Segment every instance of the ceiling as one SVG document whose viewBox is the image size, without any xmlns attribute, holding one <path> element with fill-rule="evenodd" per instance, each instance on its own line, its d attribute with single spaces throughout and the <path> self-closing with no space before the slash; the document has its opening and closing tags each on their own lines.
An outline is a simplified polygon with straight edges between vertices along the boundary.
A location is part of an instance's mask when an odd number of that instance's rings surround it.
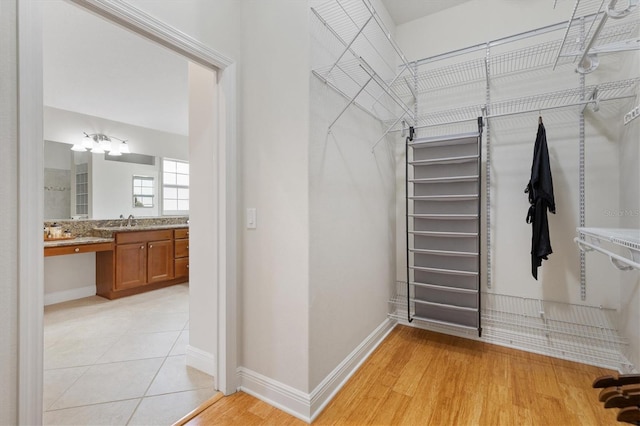
<svg viewBox="0 0 640 426">
<path fill-rule="evenodd" d="M 44 2 L 43 25 L 43 91 L 44 105 L 134 125 L 182 135 L 188 135 L 188 60 L 164 48 L 66 1 L 51 0 Z M 86 129 L 90 132 L 97 129 Z"/>
<path fill-rule="evenodd" d="M 472 0 L 381 0 L 396 24 L 399 25 L 422 17 L 428 15 L 436 13 L 442 10 L 456 6 Z"/>
</svg>

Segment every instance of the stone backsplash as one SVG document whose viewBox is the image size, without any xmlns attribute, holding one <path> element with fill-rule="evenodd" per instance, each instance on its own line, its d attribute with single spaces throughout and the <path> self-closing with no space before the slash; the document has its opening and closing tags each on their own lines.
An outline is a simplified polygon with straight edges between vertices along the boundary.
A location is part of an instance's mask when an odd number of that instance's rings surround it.
<svg viewBox="0 0 640 426">
<path fill-rule="evenodd" d="M 55 223 L 61 226 L 63 230 L 69 230 L 74 237 L 81 237 L 96 236 L 95 228 L 101 228 L 118 227 L 127 223 L 127 219 L 95 220 L 82 219 L 80 220 L 70 220 L 44 221 L 44 227 L 49 227 Z M 136 218 L 132 220 L 137 227 L 150 226 L 177 225 L 187 225 L 189 216 L 173 216 L 170 217 Z"/>
</svg>

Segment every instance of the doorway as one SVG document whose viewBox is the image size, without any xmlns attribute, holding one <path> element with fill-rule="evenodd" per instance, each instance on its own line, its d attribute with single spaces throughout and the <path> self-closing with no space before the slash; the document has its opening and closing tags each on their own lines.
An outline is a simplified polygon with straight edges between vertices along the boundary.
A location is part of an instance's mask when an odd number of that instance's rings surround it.
<svg viewBox="0 0 640 426">
<path fill-rule="evenodd" d="M 209 139 L 216 156 L 205 159 L 216 166 L 203 164 L 201 168 L 210 174 L 204 178 L 213 183 L 211 191 L 216 202 L 212 212 L 202 212 L 204 216 L 217 217 L 212 227 L 192 219 L 191 227 L 201 240 L 215 247 L 215 257 L 204 272 L 204 264 L 198 268 L 194 262 L 191 273 L 192 299 L 205 295 L 197 312 L 191 312 L 190 329 L 205 330 L 189 343 L 188 364 L 214 374 L 217 388 L 228 394 L 235 390 L 235 308 L 236 246 L 235 223 L 236 171 L 235 150 L 235 76 L 236 70 L 233 61 L 156 20 L 144 12 L 125 3 L 114 5 L 110 2 L 98 0 L 88 5 L 83 2 L 79 4 L 128 29 L 163 45 L 208 69 L 219 69 L 219 74 L 214 82 L 215 92 L 209 104 L 216 108 L 209 118 L 216 126 Z M 41 143 L 33 142 L 43 140 L 42 119 L 42 95 L 41 6 L 38 1 L 19 2 L 20 45 L 20 92 L 20 147 L 19 162 L 22 193 L 19 205 L 31 213 L 20 222 L 19 231 L 21 235 L 19 285 L 20 303 L 19 424 L 41 424 L 42 390 L 42 323 L 43 289 L 42 236 L 40 229 L 43 216 L 43 180 L 42 176 L 43 156 Z"/>
</svg>

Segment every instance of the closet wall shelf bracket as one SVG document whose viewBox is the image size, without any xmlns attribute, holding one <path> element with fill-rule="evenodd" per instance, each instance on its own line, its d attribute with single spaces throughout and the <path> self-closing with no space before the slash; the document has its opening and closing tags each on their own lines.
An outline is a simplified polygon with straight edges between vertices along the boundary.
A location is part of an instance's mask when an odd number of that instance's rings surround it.
<svg viewBox="0 0 640 426">
<path fill-rule="evenodd" d="M 638 20 L 638 0 L 627 0 L 625 9 L 621 9 L 619 5 L 625 3 L 614 0 L 576 0 L 571 17 L 568 22 L 564 37 L 557 54 L 554 70 L 561 58 L 574 57 L 577 61 L 576 71 L 582 74 L 593 72 L 599 65 L 598 54 L 640 49 L 640 40 L 637 36 L 637 32 L 631 28 L 636 23 L 628 21 Z M 628 17 L 634 19 L 625 19 L 623 24 L 609 25 L 608 19 L 620 21 Z"/>
<path fill-rule="evenodd" d="M 596 251 L 607 256 L 615 267 L 620 270 L 627 271 L 635 269 L 640 270 L 640 230 L 596 228 L 578 228 L 579 237 L 573 238 L 580 250 L 584 252 Z M 604 247 L 603 242 L 623 248 L 629 252 L 629 257 L 622 256 Z"/>
<path fill-rule="evenodd" d="M 640 105 L 639 105 L 634 108 L 624 115 L 624 125 L 628 124 L 635 119 L 639 117 L 640 117 Z"/>
</svg>

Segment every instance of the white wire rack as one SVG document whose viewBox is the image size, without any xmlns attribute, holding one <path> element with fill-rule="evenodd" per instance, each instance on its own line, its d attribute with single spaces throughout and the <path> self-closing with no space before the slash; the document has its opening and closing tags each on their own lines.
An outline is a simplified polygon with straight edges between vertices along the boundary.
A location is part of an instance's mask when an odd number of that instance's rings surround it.
<svg viewBox="0 0 640 426">
<path fill-rule="evenodd" d="M 454 86 L 458 86 L 475 82 L 484 82 L 488 78 L 487 71 L 491 69 L 491 78 L 496 78 L 524 71 L 530 71 L 553 66 L 561 40 L 554 40 L 535 45 L 510 51 L 486 58 L 482 57 L 434 68 L 426 69 L 416 74 L 417 94 L 422 94 L 432 91 Z M 407 84 L 406 78 L 394 83 L 394 90 L 401 96 L 413 95 L 413 89 Z"/>
<path fill-rule="evenodd" d="M 568 22 L 563 40 L 557 54 L 557 62 L 562 58 L 571 58 L 577 62 L 577 72 L 588 73 L 594 71 L 600 62 L 597 54 L 640 49 L 640 39 L 638 35 L 638 26 L 640 22 L 640 8 L 637 1 L 595 0 L 576 0 L 572 15 Z M 626 22 L 618 25 L 610 25 L 612 20 L 622 19 Z"/>
<path fill-rule="evenodd" d="M 486 105 L 475 105 L 434 112 L 426 111 L 416 117 L 416 124 L 417 128 L 469 121 L 476 119 L 479 115 L 484 115 L 489 118 L 494 118 L 511 115 L 545 111 L 546 110 L 571 107 L 578 107 L 583 108 L 588 105 L 592 105 L 597 108 L 600 102 L 604 102 L 627 99 L 635 97 L 635 88 L 640 82 L 640 78 L 634 78 L 625 80 L 587 86 L 584 93 L 580 88 L 575 88 L 523 97 L 491 103 L 489 107 L 490 114 L 484 114 Z M 583 100 L 583 93 L 591 94 L 588 98 Z"/>
<path fill-rule="evenodd" d="M 483 292 L 481 296 L 482 308 L 482 336 L 479 340 L 568 360 L 616 369 L 622 372 L 634 372 L 634 367 L 624 355 L 629 350 L 629 343 L 618 331 L 618 311 L 614 309 L 549 301 Z M 406 283 L 398 282 L 396 295 L 390 300 L 390 317 L 408 325 L 407 314 Z M 417 326 L 434 331 L 470 338 L 477 338 L 473 332 L 466 333 L 462 330 L 442 324 L 422 321 Z"/>
<path fill-rule="evenodd" d="M 608 256 L 615 267 L 626 271 L 634 269 L 640 270 L 640 230 L 634 229 L 600 228 L 591 228 L 581 227 L 577 229 L 579 236 L 573 240 L 579 245 L 581 250 L 586 252 L 595 251 Z M 602 245 L 602 242 L 628 250 L 629 256 L 625 257 L 613 252 L 608 248 Z"/>
<path fill-rule="evenodd" d="M 329 127 L 329 131 L 338 120 L 351 105 L 356 105 L 381 121 L 399 122 L 403 119 L 413 122 L 412 109 L 393 89 L 396 82 L 401 81 L 403 77 L 412 76 L 413 71 L 409 64 L 369 0 L 331 0 L 316 8 L 312 8 L 313 15 L 329 35 L 325 46 L 329 59 L 326 65 L 314 67 L 313 74 L 349 101 Z"/>
</svg>

